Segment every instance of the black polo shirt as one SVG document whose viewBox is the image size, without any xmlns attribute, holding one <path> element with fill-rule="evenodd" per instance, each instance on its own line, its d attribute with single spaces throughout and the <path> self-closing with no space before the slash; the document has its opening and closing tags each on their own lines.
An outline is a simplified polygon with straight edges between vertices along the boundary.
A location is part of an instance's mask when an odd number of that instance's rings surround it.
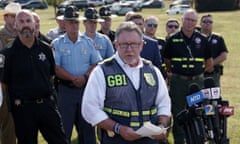
<svg viewBox="0 0 240 144">
<path fill-rule="evenodd" d="M 111 30 L 107 36 L 108 36 L 112 43 L 114 42 L 115 38 L 115 32 Z M 102 30 L 100 30 L 97 32 L 104 34 Z M 105 35 L 106 35 L 106 34 L 105 33 Z"/>
<path fill-rule="evenodd" d="M 11 47 L 3 50 L 2 53 L 4 55 L 5 59 L 4 63 L 3 70 L 2 82 L 7 85 L 9 94 L 12 99 L 19 98 L 23 100 L 33 100 L 39 98 L 44 98 L 49 97 L 52 92 L 52 85 L 50 81 L 51 77 L 55 74 L 55 64 L 52 52 L 48 44 L 42 41 L 36 39 L 32 47 L 28 48 L 22 44 L 18 37 L 17 37 Z"/>
<path fill-rule="evenodd" d="M 200 33 L 196 31 L 193 34 L 191 38 L 186 37 L 182 31 L 179 32 L 175 34 L 167 40 L 165 49 L 164 54 L 164 58 L 171 60 L 171 64 L 172 72 L 175 73 L 187 76 L 191 76 L 198 75 L 204 72 L 204 68 L 205 60 L 211 58 L 211 51 L 207 38 Z M 203 61 L 200 60 L 202 59 Z"/>
<path fill-rule="evenodd" d="M 212 57 L 215 58 L 219 56 L 222 52 L 228 52 L 226 45 L 222 36 L 216 33 L 212 33 L 208 38 L 208 41 L 212 51 L 211 50 L 212 54 Z"/>
</svg>

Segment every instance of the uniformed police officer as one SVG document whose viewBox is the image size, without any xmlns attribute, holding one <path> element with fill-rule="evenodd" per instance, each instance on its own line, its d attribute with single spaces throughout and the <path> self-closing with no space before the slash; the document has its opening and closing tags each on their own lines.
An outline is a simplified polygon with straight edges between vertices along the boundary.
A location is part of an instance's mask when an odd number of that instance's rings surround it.
<svg viewBox="0 0 240 144">
<path fill-rule="evenodd" d="M 172 110 L 174 122 L 173 127 L 173 133 L 175 144 L 184 144 L 184 133 L 181 127 L 179 127 L 178 122 L 176 116 L 179 112 L 185 108 L 186 100 L 186 96 L 189 92 L 188 88 L 190 84 L 195 82 L 199 84 L 200 88 L 203 86 L 203 73 L 207 71 L 210 72 L 213 70 L 212 64 L 211 51 L 208 45 L 207 38 L 198 32 L 195 31 L 195 27 L 197 23 L 198 16 L 196 11 L 192 9 L 188 9 L 184 14 L 182 18 L 182 26 L 181 31 L 176 33 L 167 40 L 164 56 L 167 68 L 168 74 L 170 80 L 169 85 L 170 83 L 170 95 L 172 103 Z"/>
<path fill-rule="evenodd" d="M 66 8 L 63 18 L 66 32 L 66 33 L 55 39 L 53 42 L 56 66 L 56 74 L 60 80 L 58 88 L 58 95 L 59 109 L 63 120 L 63 124 L 69 143 L 71 142 L 72 131 L 75 124 L 78 134 L 79 143 L 84 144 L 95 144 L 96 142 L 94 128 L 83 119 L 81 113 L 82 94 L 89 75 L 91 71 L 95 66 L 97 62 L 101 61 L 101 57 L 97 50 L 94 48 L 93 43 L 89 43 L 79 31 L 79 26 L 80 20 L 83 20 L 84 18 L 79 16 L 78 9 L 74 6 L 70 6 Z"/>
<path fill-rule="evenodd" d="M 110 39 L 112 43 L 113 43 L 115 39 L 115 31 L 111 30 L 112 20 L 112 18 L 116 17 L 116 15 L 114 15 L 111 13 L 111 9 L 108 7 L 104 6 L 100 8 L 99 11 L 100 18 L 104 19 L 104 22 L 100 22 L 101 27 L 99 31 L 97 32 L 107 35 Z"/>
<path fill-rule="evenodd" d="M 58 9 L 58 10 L 56 14 L 56 19 L 55 17 L 58 26 L 55 28 L 50 29 L 47 33 L 46 36 L 51 40 L 53 40 L 61 35 L 63 35 L 65 32 L 64 24 L 64 20 L 61 19 L 61 18 L 64 14 L 65 8 L 62 8 Z"/>
<path fill-rule="evenodd" d="M 145 29 L 144 33 L 145 35 L 150 37 L 151 38 L 156 39 L 158 43 L 158 48 L 160 52 L 161 55 L 163 55 L 163 53 L 165 46 L 166 43 L 164 39 L 160 37 L 156 36 L 156 34 L 158 27 L 158 18 L 154 16 L 150 16 L 146 18 L 145 21 L 144 25 Z M 166 79 L 166 65 L 165 65 L 163 57 L 161 57 L 162 63 L 161 71 L 165 79 Z"/>
<path fill-rule="evenodd" d="M 85 119 L 94 126 L 97 125 L 98 127 L 103 129 L 101 137 L 101 144 L 158 144 L 158 139 L 166 138 L 166 133 L 158 134 L 150 136 L 151 138 L 138 135 L 135 131 L 145 123 L 150 121 L 154 124 L 160 127 L 166 127 L 169 121 L 171 115 L 170 108 L 170 99 L 168 95 L 168 91 L 164 80 L 159 69 L 153 66 L 151 62 L 140 57 L 140 53 L 144 44 L 142 32 L 137 25 L 132 22 L 122 22 L 116 32 L 116 39 L 115 44 L 117 51 L 115 55 L 97 66 L 91 74 L 84 93 L 82 108 L 82 113 Z"/>
<path fill-rule="evenodd" d="M 214 70 L 214 71 L 210 73 L 206 72 L 204 73 L 205 77 L 213 77 L 213 78 L 215 82 L 216 86 L 220 86 L 220 77 L 223 73 L 223 62 L 227 59 L 227 55 L 228 51 L 225 43 L 223 37 L 219 34 L 212 32 L 213 26 L 213 19 L 212 15 L 208 14 L 207 15 L 203 15 L 201 18 L 200 24 L 201 28 L 201 33 L 205 34 L 207 36 L 210 47 L 211 47 L 213 60 Z"/>
<path fill-rule="evenodd" d="M 141 52 L 141 57 L 145 58 L 145 59 L 149 60 L 157 67 L 158 67 L 160 71 L 161 69 L 162 64 L 161 55 L 158 48 L 158 44 L 157 40 L 153 39 L 149 37 L 144 34 L 143 34 L 143 38 L 144 42 L 143 50 Z M 131 21 L 138 25 L 139 27 L 142 31 L 144 33 L 144 18 L 141 14 L 135 13 L 134 13 L 129 16 L 128 21 Z"/>
<path fill-rule="evenodd" d="M 90 42 L 92 42 L 97 50 L 98 50 L 103 59 L 109 58 L 110 57 L 114 54 L 114 49 L 112 43 L 108 37 L 104 34 L 102 34 L 96 31 L 97 27 L 97 23 L 100 22 L 104 22 L 104 19 L 101 19 L 96 9 L 91 7 L 84 12 L 84 16 L 86 19 L 83 23 L 85 27 L 84 38 Z"/>
<path fill-rule="evenodd" d="M 20 10 L 16 16 L 16 27 L 18 35 L 11 47 L 3 50 L 1 55 L 4 59 L 4 63 L 2 83 L 5 91 L 7 91 L 10 101 L 12 115 L 14 120 L 16 133 L 18 141 L 18 144 L 37 144 L 38 136 L 39 129 L 43 136 L 49 144 L 67 144 L 66 136 L 63 130 L 62 121 L 58 109 L 54 100 L 52 80 L 55 73 L 55 65 L 52 52 L 48 44 L 37 39 L 34 34 L 35 28 L 34 18 L 30 11 L 26 10 Z"/>
<path fill-rule="evenodd" d="M 2 11 L 5 23 L 3 27 L 1 27 L 0 32 L 0 50 L 2 50 L 10 46 L 14 40 L 17 34 L 17 32 L 15 28 L 15 17 L 17 12 L 21 10 L 21 8 L 20 4 L 12 2 L 11 2 L 3 9 L 5 10 L 0 11 L 0 14 Z M 12 117 L 11 112 L 8 111 L 7 104 L 6 95 L 3 95 L 3 104 L 1 109 L 0 107 L 0 143 L 5 144 L 16 144 L 16 137 L 15 133 L 14 124 Z M 2 68 L 3 64 L 2 65 L 3 60 L 1 56 L 0 59 L 0 68 Z M 2 75 L 2 70 L 0 70 L 0 75 Z"/>
</svg>

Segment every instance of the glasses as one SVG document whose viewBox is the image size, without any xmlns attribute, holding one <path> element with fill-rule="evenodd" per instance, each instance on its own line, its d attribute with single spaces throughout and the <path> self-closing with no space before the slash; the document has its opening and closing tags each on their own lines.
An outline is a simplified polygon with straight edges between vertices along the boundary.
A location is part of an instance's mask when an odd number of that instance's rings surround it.
<svg viewBox="0 0 240 144">
<path fill-rule="evenodd" d="M 157 28 L 158 24 L 151 23 L 147 23 L 148 28 L 149 27 L 152 27 Z"/>
<path fill-rule="evenodd" d="M 205 24 L 212 24 L 214 22 L 210 20 L 203 20 L 202 22 Z"/>
<path fill-rule="evenodd" d="M 139 47 L 141 43 L 140 42 L 138 43 L 118 43 L 121 49 L 125 49 L 129 48 L 129 46 L 134 49 L 139 48 Z"/>
<path fill-rule="evenodd" d="M 168 28 L 172 29 L 173 28 L 178 29 L 180 27 L 177 25 L 167 25 Z"/>
</svg>

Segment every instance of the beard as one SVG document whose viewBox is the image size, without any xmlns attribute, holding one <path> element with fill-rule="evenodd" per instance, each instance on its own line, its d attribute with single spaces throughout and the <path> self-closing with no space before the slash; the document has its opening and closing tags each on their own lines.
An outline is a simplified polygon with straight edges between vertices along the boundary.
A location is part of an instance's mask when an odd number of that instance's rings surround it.
<svg viewBox="0 0 240 144">
<path fill-rule="evenodd" d="M 34 36 L 34 29 L 32 29 L 28 27 L 23 27 L 22 30 L 19 31 L 19 34 L 23 36 L 25 38 L 30 38 Z"/>
</svg>

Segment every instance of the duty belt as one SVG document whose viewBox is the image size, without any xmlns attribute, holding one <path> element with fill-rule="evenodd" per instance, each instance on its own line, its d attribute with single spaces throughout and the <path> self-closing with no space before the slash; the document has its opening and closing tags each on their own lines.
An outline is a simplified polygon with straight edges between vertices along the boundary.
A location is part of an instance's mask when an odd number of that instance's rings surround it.
<svg viewBox="0 0 240 144">
<path fill-rule="evenodd" d="M 172 76 L 178 78 L 185 80 L 196 80 L 198 78 L 203 77 L 203 74 L 196 75 L 192 76 L 187 76 L 174 73 L 173 72 Z"/>
<path fill-rule="evenodd" d="M 31 100 L 27 100 L 15 99 L 14 101 L 14 105 L 18 106 L 22 104 L 31 104 L 29 103 L 36 104 L 41 104 L 49 100 L 54 100 L 54 97 L 52 96 L 45 98 L 39 98 Z"/>
</svg>

